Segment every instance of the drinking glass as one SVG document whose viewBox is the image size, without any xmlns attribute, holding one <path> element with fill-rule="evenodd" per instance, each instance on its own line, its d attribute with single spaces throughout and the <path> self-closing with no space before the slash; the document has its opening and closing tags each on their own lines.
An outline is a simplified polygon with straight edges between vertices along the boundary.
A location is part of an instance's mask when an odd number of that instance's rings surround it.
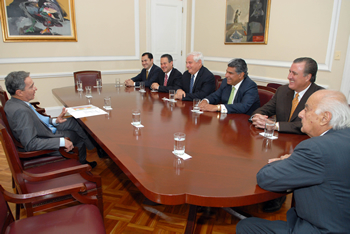
<svg viewBox="0 0 350 234">
<path fill-rule="evenodd" d="M 177 155 L 183 155 L 185 152 L 185 144 L 186 134 L 181 132 L 178 132 L 174 134 L 174 153 Z"/>
<path fill-rule="evenodd" d="M 141 114 L 139 109 L 136 109 L 132 110 L 132 123 L 135 125 L 140 125 L 141 123 Z"/>
<path fill-rule="evenodd" d="M 267 120 L 266 118 L 265 127 L 265 137 L 272 137 L 274 134 L 275 126 L 276 122 L 275 118 L 268 118 Z"/>
<path fill-rule="evenodd" d="M 175 90 L 169 90 L 169 98 L 170 100 L 174 100 L 175 98 Z"/>
<path fill-rule="evenodd" d="M 199 99 L 193 99 L 193 110 L 197 112 L 201 110 L 200 109 L 199 104 L 201 100 Z"/>
<path fill-rule="evenodd" d="M 111 110 L 112 109 L 111 104 L 111 97 L 104 97 L 104 108 L 107 110 Z"/>
<path fill-rule="evenodd" d="M 102 87 L 102 80 L 100 79 L 96 79 L 96 86 L 98 87 Z"/>
<path fill-rule="evenodd" d="M 88 98 L 92 98 L 91 86 L 85 86 L 86 93 L 86 97 Z"/>
</svg>

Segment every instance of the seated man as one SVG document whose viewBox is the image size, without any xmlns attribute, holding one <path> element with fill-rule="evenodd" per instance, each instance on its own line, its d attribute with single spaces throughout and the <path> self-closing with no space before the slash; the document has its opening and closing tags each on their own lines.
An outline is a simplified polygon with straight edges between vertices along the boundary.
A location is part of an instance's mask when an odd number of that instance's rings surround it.
<svg viewBox="0 0 350 234">
<path fill-rule="evenodd" d="M 207 68 L 203 66 L 203 57 L 202 53 L 198 52 L 193 52 L 188 55 L 186 61 L 186 67 L 188 70 L 183 73 L 179 86 L 175 95 L 175 99 L 186 101 L 191 101 L 194 99 L 202 99 L 214 92 L 216 87 L 215 84 L 215 80 L 214 76 Z"/>
<path fill-rule="evenodd" d="M 145 81 L 145 87 L 150 87 L 153 82 L 156 78 L 161 70 L 158 66 L 153 63 L 153 56 L 150 52 L 146 52 L 142 54 L 141 63 L 142 61 L 142 66 L 144 67 L 138 75 L 133 78 L 126 80 L 125 83 L 126 86 L 139 86 L 139 82 L 143 81 L 144 83 Z"/>
<path fill-rule="evenodd" d="M 312 93 L 323 88 L 314 83 L 316 79 L 316 74 L 318 69 L 316 61 L 311 58 L 305 57 L 294 59 L 289 72 L 288 79 L 290 84 L 279 87 L 271 100 L 263 106 L 254 112 L 251 119 L 255 127 L 261 128 L 265 128 L 265 121 L 268 117 L 276 115 L 276 130 L 280 132 L 303 134 L 300 130 L 301 126 L 301 121 L 298 114 L 304 107 L 306 101 Z"/>
<path fill-rule="evenodd" d="M 315 84 L 316 76 L 318 68 L 316 61 L 311 58 L 306 57 L 302 57 L 294 60 L 289 71 L 288 79 L 290 84 L 279 87 L 271 100 L 253 113 L 251 119 L 254 126 L 260 128 L 265 128 L 265 121 L 268 117 L 276 115 L 276 130 L 280 132 L 302 134 L 301 130 L 301 121 L 298 114 L 304 107 L 307 100 L 314 92 L 323 88 Z M 263 211 L 266 212 L 273 212 L 280 209 L 286 198 L 284 195 L 283 197 L 269 201 L 264 204 Z"/>
<path fill-rule="evenodd" d="M 320 90 L 311 95 L 307 101 L 304 109 L 299 114 L 302 124 L 301 131 L 312 137 L 300 143 L 291 155 L 287 155 L 272 160 L 257 173 L 257 184 L 264 189 L 275 192 L 294 191 L 295 206 L 287 211 L 287 221 L 272 221 L 256 218 L 248 218 L 240 221 L 237 225 L 236 234 L 249 233 L 349 233 L 350 227 L 350 172 L 349 168 L 350 162 L 350 110 L 346 98 L 341 92 L 326 90 Z"/>
<path fill-rule="evenodd" d="M 173 68 L 173 59 L 171 55 L 169 54 L 165 54 L 161 56 L 161 61 L 160 59 L 161 64 L 161 68 L 163 72 L 160 72 L 154 81 L 151 86 L 152 89 L 157 90 L 160 92 L 169 92 L 169 90 L 174 90 L 176 89 L 176 85 L 180 80 L 182 76 L 181 72 L 179 71 L 175 68 Z"/>
<path fill-rule="evenodd" d="M 199 106 L 201 110 L 206 111 L 219 111 L 222 113 L 241 113 L 250 115 L 253 111 L 260 107 L 260 103 L 258 91 L 256 83 L 248 77 L 248 71 L 246 62 L 242 59 L 234 59 L 229 62 L 226 72 L 225 78 L 222 83 L 219 89 L 202 100 Z M 221 105 L 215 105 L 221 103 Z"/>
<path fill-rule="evenodd" d="M 6 102 L 4 109 L 12 132 L 14 136 L 23 146 L 25 151 L 46 150 L 58 150 L 59 147 L 64 147 L 67 152 L 71 151 L 75 145 L 79 150 L 79 161 L 83 164 L 89 164 L 93 169 L 98 164 L 94 161 L 89 163 L 86 159 L 86 147 L 90 150 L 96 148 L 85 132 L 74 118 L 63 118 L 66 112 L 65 108 L 60 115 L 55 119 L 40 115 L 32 106 L 29 101 L 33 100 L 37 89 L 34 85 L 34 83 L 30 76 L 30 73 L 22 71 L 12 72 L 5 77 L 5 83 L 7 90 L 11 96 L 11 99 Z M 69 137 L 71 141 L 64 138 Z M 98 150 L 99 155 L 102 149 Z"/>
</svg>

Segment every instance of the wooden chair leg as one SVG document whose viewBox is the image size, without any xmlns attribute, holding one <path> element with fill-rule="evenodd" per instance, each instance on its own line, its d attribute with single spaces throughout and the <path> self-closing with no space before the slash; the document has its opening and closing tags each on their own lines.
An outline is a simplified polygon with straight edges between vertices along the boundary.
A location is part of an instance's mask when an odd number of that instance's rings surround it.
<svg viewBox="0 0 350 234">
<path fill-rule="evenodd" d="M 15 213 L 16 217 L 16 220 L 19 220 L 20 216 L 21 204 L 16 204 L 15 209 L 16 207 L 15 211 L 16 215 Z"/>
</svg>

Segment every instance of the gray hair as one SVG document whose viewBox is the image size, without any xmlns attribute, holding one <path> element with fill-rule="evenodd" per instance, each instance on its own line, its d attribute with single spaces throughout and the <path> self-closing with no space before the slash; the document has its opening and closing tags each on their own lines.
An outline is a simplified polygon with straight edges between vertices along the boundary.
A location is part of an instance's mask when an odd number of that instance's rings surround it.
<svg viewBox="0 0 350 234">
<path fill-rule="evenodd" d="M 317 92 L 323 92 L 325 93 L 320 100 L 316 109 L 315 113 L 318 115 L 324 112 L 330 112 L 332 116 L 332 117 L 329 124 L 333 129 L 338 130 L 350 127 L 350 108 L 347 102 L 346 98 L 344 94 L 338 91 L 328 90 L 322 90 Z"/>
<path fill-rule="evenodd" d="M 186 56 L 188 57 L 189 56 L 193 56 L 193 60 L 196 62 L 198 62 L 200 59 L 203 65 L 204 61 L 204 58 L 202 53 L 200 52 L 195 52 L 195 51 L 190 53 Z"/>
<path fill-rule="evenodd" d="M 244 77 L 245 79 L 248 75 L 248 70 L 247 65 L 245 61 L 245 60 L 238 58 L 236 59 L 231 59 L 233 60 L 229 61 L 228 66 L 229 67 L 235 68 L 236 73 L 239 74 L 243 72 L 244 72 Z"/>
<path fill-rule="evenodd" d="M 5 85 L 7 90 L 11 96 L 15 95 L 17 90 L 22 90 L 22 92 L 25 88 L 25 84 L 24 80 L 28 77 L 30 76 L 30 74 L 29 72 L 21 71 L 16 71 L 9 73 L 5 78 Z"/>
</svg>

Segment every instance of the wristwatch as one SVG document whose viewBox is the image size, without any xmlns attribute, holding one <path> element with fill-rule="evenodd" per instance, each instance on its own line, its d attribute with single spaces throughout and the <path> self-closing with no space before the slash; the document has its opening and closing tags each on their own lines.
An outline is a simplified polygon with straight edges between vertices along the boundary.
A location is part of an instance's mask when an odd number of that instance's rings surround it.
<svg viewBox="0 0 350 234">
<path fill-rule="evenodd" d="M 217 111 L 220 112 L 221 110 L 221 105 L 217 105 Z"/>
<path fill-rule="evenodd" d="M 278 131 L 279 131 L 279 123 L 277 121 L 275 124 L 275 130 Z"/>
</svg>

